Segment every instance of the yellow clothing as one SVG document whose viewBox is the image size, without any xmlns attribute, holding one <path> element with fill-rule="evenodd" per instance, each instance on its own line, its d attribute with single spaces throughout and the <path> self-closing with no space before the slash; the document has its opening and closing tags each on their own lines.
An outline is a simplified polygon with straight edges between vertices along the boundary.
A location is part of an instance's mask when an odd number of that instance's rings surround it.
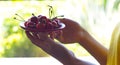
<svg viewBox="0 0 120 65">
<path fill-rule="evenodd" d="M 120 23 L 118 24 L 117 25 L 114 30 L 112 35 L 110 47 L 108 55 L 107 64 L 108 65 L 120 65 Z"/>
</svg>

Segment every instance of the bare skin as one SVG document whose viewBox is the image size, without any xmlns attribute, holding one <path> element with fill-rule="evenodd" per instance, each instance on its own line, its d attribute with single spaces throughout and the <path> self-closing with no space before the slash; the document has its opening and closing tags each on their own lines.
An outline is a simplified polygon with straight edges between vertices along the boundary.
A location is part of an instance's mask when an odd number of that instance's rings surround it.
<svg viewBox="0 0 120 65">
<path fill-rule="evenodd" d="M 64 23 L 66 26 L 63 30 L 63 34 L 60 36 L 56 37 L 56 39 L 65 44 L 74 43 L 78 43 L 84 47 L 93 57 L 95 57 L 98 62 L 102 65 L 106 65 L 107 57 L 107 52 L 109 51 L 98 42 L 86 31 L 77 23 L 75 21 L 68 19 L 60 19 L 60 21 Z M 49 38 L 47 33 L 40 33 L 30 32 L 26 31 L 26 34 L 33 44 L 34 44 L 41 48 L 46 52 L 57 59 L 62 63 L 65 65 L 94 65 L 88 62 L 86 62 L 76 58 L 73 53 L 72 53 L 61 44 L 60 44 L 57 42 L 56 42 L 50 38 Z"/>
<path fill-rule="evenodd" d="M 72 20 L 64 18 L 65 19 L 60 19 L 65 25 L 66 23 L 66 26 L 63 30 L 63 35 L 62 36 L 57 38 L 60 42 L 65 43 L 75 43 L 76 42 L 83 46 L 93 57 L 95 57 L 98 62 L 102 65 L 106 65 L 107 59 L 108 50 L 98 42 L 86 31 L 82 28 L 79 24 Z"/>
<path fill-rule="evenodd" d="M 30 32 L 26 31 L 26 33 L 28 37 L 32 42 L 32 43 L 41 48 L 46 52 L 61 62 L 62 64 L 67 65 L 94 65 L 91 63 L 80 60 L 77 59 L 72 52 L 67 49 L 61 44 L 58 43 L 54 41 L 50 38 L 49 38 L 47 33 L 38 33 Z"/>
</svg>

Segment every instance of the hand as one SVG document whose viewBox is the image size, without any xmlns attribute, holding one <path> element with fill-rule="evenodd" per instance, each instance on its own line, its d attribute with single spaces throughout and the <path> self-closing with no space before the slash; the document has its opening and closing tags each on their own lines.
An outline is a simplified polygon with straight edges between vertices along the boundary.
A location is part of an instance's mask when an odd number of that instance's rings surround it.
<svg viewBox="0 0 120 65">
<path fill-rule="evenodd" d="M 49 38 L 47 33 L 40 33 L 42 32 L 38 33 L 34 32 L 25 31 L 27 36 L 30 40 L 31 42 L 37 46 L 47 50 L 50 49 L 50 45 L 49 42 L 52 41 L 51 38 Z"/>
<path fill-rule="evenodd" d="M 74 54 L 62 45 L 53 41 L 51 38 L 49 38 L 47 33 L 39 33 L 26 31 L 27 38 L 28 37 L 31 41 L 31 42 L 41 48 L 46 52 L 58 60 L 65 65 L 90 65 L 90 63 L 82 61 L 83 60 L 79 60 L 73 55 Z"/>
<path fill-rule="evenodd" d="M 61 62 L 66 65 L 66 64 L 69 65 L 71 64 L 74 65 L 74 64 L 71 63 L 73 63 L 75 62 L 73 61 L 77 59 L 75 58 L 73 53 L 67 49 L 62 45 L 53 41 L 54 40 L 47 36 L 49 35 L 46 33 L 39 33 L 26 31 L 27 38 L 28 37 L 31 41 L 31 42 L 39 47 L 49 54 L 57 59 Z"/>
<path fill-rule="evenodd" d="M 85 31 L 78 23 L 74 21 L 69 19 L 64 18 L 62 19 L 58 19 L 66 25 L 66 26 L 63 30 L 63 31 L 62 35 L 56 37 L 56 39 L 60 41 L 61 42 L 66 44 L 67 43 L 72 43 L 81 42 L 79 41 L 83 39 L 83 34 Z"/>
</svg>

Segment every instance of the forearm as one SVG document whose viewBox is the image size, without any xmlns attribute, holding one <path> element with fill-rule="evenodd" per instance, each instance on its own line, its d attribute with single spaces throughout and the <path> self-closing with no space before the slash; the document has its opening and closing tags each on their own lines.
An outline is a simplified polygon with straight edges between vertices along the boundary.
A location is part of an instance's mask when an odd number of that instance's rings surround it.
<svg viewBox="0 0 120 65">
<path fill-rule="evenodd" d="M 33 33 L 26 31 L 26 34 L 31 41 L 32 43 L 41 48 L 46 52 L 52 56 L 54 57 L 65 65 L 76 65 L 74 63 L 76 62 L 74 62 L 76 59 L 73 54 L 74 53 L 72 53 L 63 46 L 62 45 L 57 43 L 50 38 L 49 38 L 47 34 L 43 33 L 45 34 L 41 33 L 38 34 L 34 33 Z"/>
<path fill-rule="evenodd" d="M 49 46 L 47 45 L 48 44 L 48 42 L 48 41 L 43 44 L 47 43 L 47 44 L 46 45 L 40 45 L 42 44 L 36 45 L 40 47 L 46 52 L 58 60 L 65 65 L 94 65 L 92 63 L 84 61 L 81 60 L 76 58 L 72 52 L 67 49 L 62 45 L 51 40 L 52 41 L 49 41 Z M 47 47 L 44 47 L 45 46 Z"/>
<path fill-rule="evenodd" d="M 83 34 L 85 35 L 83 40 L 80 42 L 79 42 L 91 55 L 95 57 L 98 62 L 102 65 L 106 65 L 107 57 L 108 50 L 98 42 L 88 33 L 86 32 Z"/>
<path fill-rule="evenodd" d="M 72 52 L 67 49 L 61 44 L 57 43 L 52 40 L 47 40 L 43 43 L 38 44 L 40 45 L 36 45 L 38 46 L 44 50 L 46 52 L 58 60 L 62 63 L 66 65 L 73 65 L 74 64 L 74 60 L 75 58 Z M 46 47 L 45 48 L 45 46 L 46 46 Z"/>
</svg>

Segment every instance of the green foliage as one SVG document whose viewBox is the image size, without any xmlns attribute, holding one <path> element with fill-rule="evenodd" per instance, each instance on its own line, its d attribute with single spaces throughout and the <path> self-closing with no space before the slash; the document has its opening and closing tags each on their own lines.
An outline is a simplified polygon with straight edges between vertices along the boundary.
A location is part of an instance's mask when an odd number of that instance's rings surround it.
<svg viewBox="0 0 120 65">
<path fill-rule="evenodd" d="M 107 0 L 104 0 L 104 5 L 103 3 L 104 9 L 105 11 L 107 7 Z"/>
<path fill-rule="evenodd" d="M 113 8 L 115 10 L 117 10 L 119 6 L 120 2 L 120 0 L 115 0 Z"/>
<path fill-rule="evenodd" d="M 30 57 L 33 56 L 31 57 L 42 56 L 46 56 L 48 55 L 39 48 L 32 44 L 27 38 L 24 32 L 25 31 L 21 29 L 19 25 L 21 21 L 17 21 L 13 19 L 13 15 L 12 17 L 8 18 L 5 19 L 3 23 L 4 29 L 5 27 L 4 32 L 4 42 L 2 43 L 3 45 L 4 51 L 2 55 L 4 57 Z M 23 16 L 27 16 L 30 14 L 27 13 Z"/>
<path fill-rule="evenodd" d="M 42 56 L 40 57 L 44 56 L 48 56 L 48 54 L 47 54 L 38 47 L 31 43 L 29 39 L 26 36 L 23 29 L 21 29 L 19 25 L 21 23 L 19 22 L 24 22 L 24 21 L 20 21 L 12 19 L 15 17 L 20 20 L 21 20 L 21 18 L 17 16 L 13 15 L 9 17 L 4 19 L 3 23 L 3 27 L 4 29 L 2 46 L 3 52 L 0 52 L 0 57 L 36 57 L 40 56 L 38 57 Z M 26 20 L 33 15 L 32 14 L 33 12 L 36 16 L 42 13 L 42 15 L 45 14 L 43 15 L 48 16 L 48 8 L 46 6 L 42 6 L 44 5 L 42 4 L 47 5 L 51 2 L 42 2 L 40 1 L 36 2 L 38 4 L 28 4 L 28 3 L 32 3 L 32 2 L 28 1 L 22 2 L 23 1 L 18 2 L 16 1 L 12 1 L 11 3 L 11 7 L 12 5 L 13 7 L 19 4 L 24 7 L 22 8 L 24 9 L 19 9 L 19 7 L 17 11 L 16 11 L 18 15 L 19 15 L 25 19 Z M 34 1 L 33 3 L 36 3 Z M 9 3 L 11 2 L 6 2 Z"/>
</svg>

